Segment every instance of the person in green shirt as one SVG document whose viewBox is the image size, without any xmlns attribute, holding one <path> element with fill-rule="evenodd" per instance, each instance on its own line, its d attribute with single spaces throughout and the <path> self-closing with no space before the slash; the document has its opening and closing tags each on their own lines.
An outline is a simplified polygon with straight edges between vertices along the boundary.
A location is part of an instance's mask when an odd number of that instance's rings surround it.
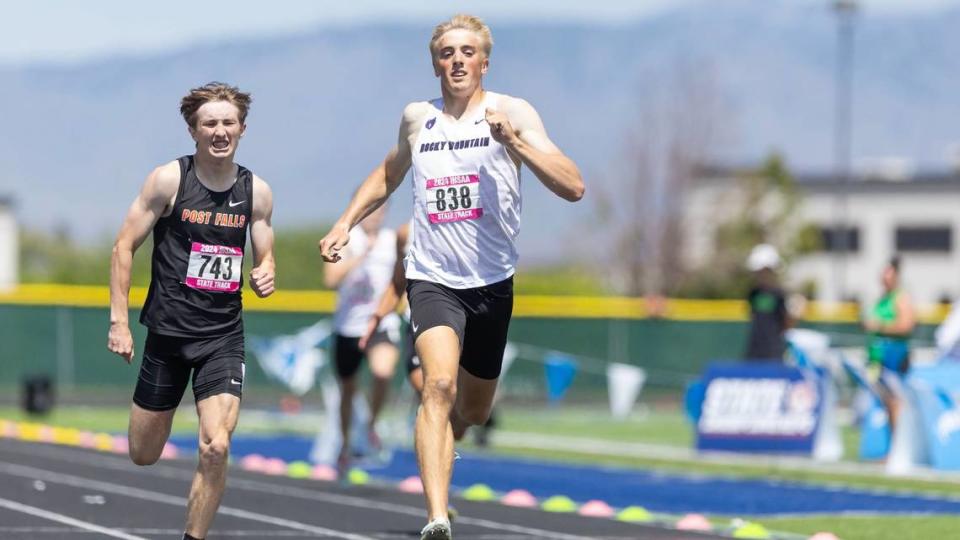
<svg viewBox="0 0 960 540">
<path fill-rule="evenodd" d="M 897 375 L 904 375 L 909 369 L 909 339 L 916 325 L 915 315 L 909 295 L 900 288 L 900 258 L 895 255 L 884 268 L 882 276 L 883 293 L 862 323 L 867 334 L 867 370 L 871 382 L 877 383 L 889 414 L 891 429 L 894 425 L 899 407 L 895 397 L 890 390 L 882 375 L 885 369 Z"/>
</svg>

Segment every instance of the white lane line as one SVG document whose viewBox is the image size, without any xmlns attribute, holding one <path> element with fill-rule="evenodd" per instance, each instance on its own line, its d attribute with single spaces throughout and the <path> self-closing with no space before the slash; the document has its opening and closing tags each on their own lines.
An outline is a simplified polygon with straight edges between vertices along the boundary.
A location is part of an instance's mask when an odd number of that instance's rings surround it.
<svg viewBox="0 0 960 540">
<path fill-rule="evenodd" d="M 326 493 L 289 486 L 278 485 L 260 481 L 241 479 L 234 479 L 229 482 L 232 487 L 244 489 L 261 493 L 268 493 L 347 506 L 384 511 L 423 518 L 424 510 L 420 508 L 350 496 Z M 509 524 L 486 519 L 466 517 L 461 515 L 456 518 L 457 524 L 467 524 L 496 530 L 547 538 L 554 540 L 594 540 L 595 537 L 589 537 L 560 533 L 560 532 Z"/>
<path fill-rule="evenodd" d="M 114 538 L 118 538 L 126 540 L 149 540 L 143 537 L 127 534 L 119 531 L 76 519 L 62 514 L 52 512 L 39 508 L 27 505 L 11 500 L 0 498 L 0 507 L 71 526 L 88 531 L 100 533 Z"/>
<path fill-rule="evenodd" d="M 98 490 L 117 495 L 122 495 L 181 507 L 185 507 L 189 501 L 185 498 L 108 482 L 104 482 L 62 473 L 56 473 L 25 466 L 6 463 L 0 463 L 0 472 L 15 476 L 33 479 L 40 479 L 53 483 Z M 218 513 L 244 519 L 346 540 L 375 540 L 371 537 L 352 534 L 342 531 L 315 526 L 291 520 L 225 506 L 220 506 Z"/>
<path fill-rule="evenodd" d="M 239 478 L 235 476 L 228 476 L 228 489 L 241 489 L 262 493 L 266 493 L 365 509 L 370 509 L 423 518 L 424 508 L 385 502 L 374 501 L 367 498 L 328 493 L 261 481 Z M 133 469 L 129 462 L 109 455 L 88 454 L 84 452 L 75 452 L 60 448 L 45 447 L 32 449 L 30 456 L 42 455 L 56 459 L 70 460 L 75 463 L 82 463 L 101 468 L 152 475 L 167 478 L 189 480 L 193 478 L 193 472 L 166 465 L 158 464 L 149 467 Z M 511 524 L 485 519 L 468 517 L 459 515 L 456 522 L 507 532 L 550 538 L 554 540 L 592 540 L 596 537 L 582 536 Z"/>
<path fill-rule="evenodd" d="M 212 529 L 209 534 L 219 537 L 282 538 L 319 538 L 315 535 L 296 531 L 264 530 L 220 530 Z M 1 534 L 30 534 L 32 539 L 42 535 L 49 535 L 55 538 L 59 538 L 66 534 L 76 535 L 85 534 L 99 534 L 93 531 L 83 531 L 68 527 L 26 527 L 0 526 L 0 538 L 6 538 Z M 552 540 L 552 537 L 533 537 L 525 535 L 484 534 L 480 535 L 470 534 L 471 540 Z M 125 532 L 152 535 L 165 535 L 174 536 L 182 534 L 182 529 L 144 528 L 126 528 L 118 530 Z M 384 533 L 375 533 L 374 538 L 378 540 L 410 540 L 410 534 Z M 604 536 L 591 538 L 593 540 L 636 540 L 635 536 Z"/>
<path fill-rule="evenodd" d="M 211 529 L 208 534 L 218 537 L 284 538 L 319 538 L 315 534 L 298 531 L 274 530 L 231 530 Z M 75 528 L 67 527 L 32 527 L 0 526 L 0 538 L 7 538 L 2 534 L 28 533 L 34 536 L 39 535 L 56 535 L 60 537 L 65 534 L 95 534 L 95 531 L 80 531 Z M 184 529 L 157 528 L 117 528 L 118 531 L 134 534 L 180 536 Z M 530 540 L 527 536 L 525 540 Z"/>
</svg>

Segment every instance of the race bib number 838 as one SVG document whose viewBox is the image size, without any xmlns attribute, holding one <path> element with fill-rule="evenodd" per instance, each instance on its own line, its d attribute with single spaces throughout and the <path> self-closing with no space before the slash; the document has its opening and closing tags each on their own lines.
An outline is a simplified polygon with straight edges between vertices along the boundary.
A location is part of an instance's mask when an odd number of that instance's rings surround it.
<svg viewBox="0 0 960 540">
<path fill-rule="evenodd" d="M 195 289 L 222 292 L 235 292 L 239 290 L 241 277 L 243 253 L 241 248 L 203 244 L 198 242 L 192 242 L 185 284 Z"/>
<path fill-rule="evenodd" d="M 430 179 L 426 180 L 426 194 L 427 210 L 430 222 L 435 224 L 478 219 L 483 215 L 483 208 L 479 190 L 479 175 L 473 174 Z"/>
</svg>

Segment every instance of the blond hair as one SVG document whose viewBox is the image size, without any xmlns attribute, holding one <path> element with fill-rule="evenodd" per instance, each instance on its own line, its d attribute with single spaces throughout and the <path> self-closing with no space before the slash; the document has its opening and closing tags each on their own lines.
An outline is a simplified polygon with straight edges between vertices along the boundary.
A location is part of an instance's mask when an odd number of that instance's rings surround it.
<svg viewBox="0 0 960 540">
<path fill-rule="evenodd" d="M 252 99 L 249 93 L 242 92 L 237 87 L 224 83 L 214 81 L 200 87 L 194 88 L 181 100 L 180 112 L 187 124 L 191 127 L 195 127 L 197 112 L 203 104 L 216 101 L 226 101 L 236 106 L 239 112 L 239 121 L 244 124 Z"/>
<path fill-rule="evenodd" d="M 439 24 L 434 29 L 429 45 L 431 55 L 435 57 L 437 53 L 437 44 L 442 35 L 451 30 L 458 29 L 463 29 L 471 31 L 475 33 L 481 38 L 482 46 L 486 56 L 489 57 L 493 46 L 493 41 L 490 29 L 484 21 L 480 18 L 475 16 L 464 14 L 457 14 L 450 19 Z"/>
</svg>

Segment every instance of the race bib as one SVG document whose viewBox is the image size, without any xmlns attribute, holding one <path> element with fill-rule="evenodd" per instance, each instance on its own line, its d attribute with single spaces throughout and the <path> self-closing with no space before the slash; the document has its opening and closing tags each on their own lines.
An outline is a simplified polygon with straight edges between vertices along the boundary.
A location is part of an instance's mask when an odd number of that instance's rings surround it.
<svg viewBox="0 0 960 540">
<path fill-rule="evenodd" d="M 483 208 L 479 188 L 479 175 L 472 174 L 431 179 L 426 180 L 426 196 L 428 217 L 431 223 L 436 224 L 478 219 L 483 215 Z"/>
<path fill-rule="evenodd" d="M 198 242 L 192 242 L 185 283 L 189 287 L 200 290 L 223 292 L 237 292 L 240 287 L 243 253 L 241 248 L 203 244 Z"/>
</svg>

